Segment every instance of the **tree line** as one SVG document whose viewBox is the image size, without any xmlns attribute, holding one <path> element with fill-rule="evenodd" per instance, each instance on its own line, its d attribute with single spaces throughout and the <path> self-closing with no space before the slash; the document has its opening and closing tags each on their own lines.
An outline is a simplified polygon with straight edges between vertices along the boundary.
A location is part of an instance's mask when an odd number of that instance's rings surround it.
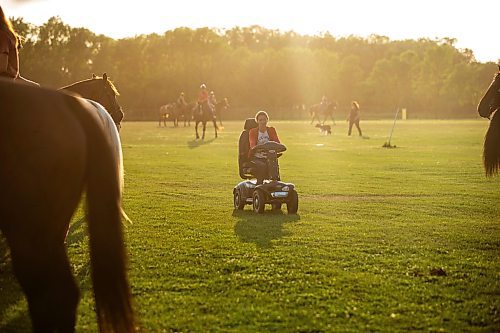
<svg viewBox="0 0 500 333">
<path fill-rule="evenodd" d="M 399 107 L 406 108 L 410 117 L 419 118 L 476 117 L 475 107 L 496 71 L 496 64 L 476 62 L 473 52 L 468 49 L 456 49 L 454 38 L 406 40 L 392 40 L 384 36 L 374 35 L 364 38 L 353 36 L 337 38 L 328 33 L 313 36 L 268 29 L 259 26 L 237 27 L 227 30 L 204 28 L 193 29 L 182 27 L 159 34 L 140 35 L 116 40 L 103 35 L 98 35 L 87 29 L 70 27 L 58 17 L 53 17 L 40 26 L 25 22 L 23 18 L 11 18 L 15 28 L 21 37 L 23 46 L 20 51 L 21 74 L 43 85 L 56 88 L 106 72 L 120 90 L 119 100 L 126 113 L 126 119 L 155 119 L 160 106 L 176 100 L 182 91 L 190 101 L 196 99 L 200 84 L 204 83 L 220 98 L 227 97 L 232 105 L 230 119 L 251 116 L 258 109 L 270 110 L 276 119 L 307 117 L 304 111 L 298 111 L 297 105 L 309 106 L 320 101 L 323 95 L 339 103 L 339 117 L 346 113 L 352 100 L 359 101 L 365 118 L 388 117 Z"/>
</svg>

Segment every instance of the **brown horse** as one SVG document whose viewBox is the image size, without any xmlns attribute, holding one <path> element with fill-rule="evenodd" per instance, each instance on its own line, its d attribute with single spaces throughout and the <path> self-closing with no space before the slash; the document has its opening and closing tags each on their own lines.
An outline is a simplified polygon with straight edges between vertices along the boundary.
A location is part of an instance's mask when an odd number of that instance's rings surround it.
<svg viewBox="0 0 500 333">
<path fill-rule="evenodd" d="M 26 296 L 34 332 L 74 332 L 79 291 L 72 274 L 64 243 L 71 217 L 79 203 L 82 192 L 86 188 L 87 212 L 92 272 L 96 309 L 100 332 L 134 332 L 134 321 L 129 284 L 126 273 L 126 261 L 121 222 L 121 195 L 119 173 L 115 154 L 98 114 L 87 101 L 52 90 L 13 83 L 0 80 L 0 185 L 0 228 L 10 248 L 14 272 Z"/>
<path fill-rule="evenodd" d="M 105 72 L 101 78 L 92 73 L 92 79 L 83 80 L 61 88 L 59 89 L 74 92 L 85 98 L 93 100 L 101 104 L 108 111 L 116 125 L 119 131 L 121 127 L 121 122 L 124 117 L 123 111 L 116 98 L 119 94 L 114 84 L 108 78 L 107 74 Z"/>
<path fill-rule="evenodd" d="M 332 101 L 334 102 L 329 102 L 325 105 L 324 106 L 319 103 L 314 105 L 310 106 L 309 111 L 309 113 L 311 117 L 311 124 L 313 124 L 314 120 L 316 120 L 323 126 L 329 117 L 332 121 L 335 126 L 335 120 L 333 115 L 338 105 L 336 101 Z"/>
<path fill-rule="evenodd" d="M 198 128 L 199 123 L 201 122 L 203 127 L 202 140 L 205 138 L 206 124 L 209 120 L 213 122 L 215 133 L 215 138 L 219 137 L 218 136 L 217 131 L 218 130 L 215 113 L 211 106 L 205 101 L 197 106 L 196 110 L 194 112 L 196 139 L 199 139 Z"/>
<path fill-rule="evenodd" d="M 198 109 L 197 108 L 197 102 L 195 101 L 196 102 L 185 103 L 187 104 L 182 104 L 176 103 L 177 111 L 177 115 L 178 121 L 183 120 L 184 122 L 184 127 L 189 126 L 191 121 L 193 117 L 193 112 Z"/>
<path fill-rule="evenodd" d="M 496 73 L 492 82 L 481 99 L 477 109 L 480 116 L 491 119 L 488 130 L 487 131 L 485 137 L 483 149 L 483 162 L 486 176 L 491 177 L 498 174 L 500 170 L 500 64 L 499 66 L 499 71 Z"/>
<path fill-rule="evenodd" d="M 158 125 L 160 128 L 163 121 L 163 126 L 166 127 L 166 123 L 167 119 L 172 119 L 174 123 L 174 127 L 178 127 L 178 119 L 177 114 L 176 103 L 171 103 L 160 106 L 159 111 L 159 121 Z"/>
<path fill-rule="evenodd" d="M 225 97 L 222 101 L 218 102 L 214 105 L 216 117 L 219 121 L 221 128 L 223 128 L 222 119 L 222 114 L 228 111 L 230 106 L 227 98 Z"/>
</svg>

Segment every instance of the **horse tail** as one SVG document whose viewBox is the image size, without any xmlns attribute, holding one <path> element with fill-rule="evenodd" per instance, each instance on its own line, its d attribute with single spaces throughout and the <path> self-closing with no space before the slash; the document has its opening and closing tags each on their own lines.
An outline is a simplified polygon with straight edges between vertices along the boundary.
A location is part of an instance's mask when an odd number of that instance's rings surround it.
<svg viewBox="0 0 500 333">
<path fill-rule="evenodd" d="M 126 258 L 120 213 L 121 213 L 121 188 L 117 157 L 114 152 L 109 138 L 104 131 L 95 111 L 87 107 L 88 112 L 78 112 L 77 116 L 81 122 L 86 134 L 87 156 L 86 174 L 87 180 L 86 190 L 87 206 L 87 213 L 92 271 L 92 276 L 97 316 L 100 332 L 134 332 L 134 316 L 131 301 L 131 294 L 126 272 Z M 84 105 L 89 106 L 81 100 L 70 99 L 70 103 L 79 102 Z"/>
<path fill-rule="evenodd" d="M 486 177 L 492 177 L 498 174 L 500 170 L 500 109 L 498 109 L 493 115 L 490 122 L 489 127 L 486 133 L 484 142 L 483 153 L 483 161 Z"/>
</svg>

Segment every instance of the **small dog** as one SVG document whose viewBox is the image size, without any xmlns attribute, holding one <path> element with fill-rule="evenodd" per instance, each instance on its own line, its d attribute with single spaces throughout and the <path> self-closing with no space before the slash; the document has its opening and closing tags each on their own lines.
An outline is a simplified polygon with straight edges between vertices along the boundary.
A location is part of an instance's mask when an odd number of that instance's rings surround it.
<svg viewBox="0 0 500 333">
<path fill-rule="evenodd" d="M 320 129 L 321 134 L 327 135 L 331 135 L 331 126 L 329 125 L 321 125 L 319 122 L 315 127 Z"/>
</svg>

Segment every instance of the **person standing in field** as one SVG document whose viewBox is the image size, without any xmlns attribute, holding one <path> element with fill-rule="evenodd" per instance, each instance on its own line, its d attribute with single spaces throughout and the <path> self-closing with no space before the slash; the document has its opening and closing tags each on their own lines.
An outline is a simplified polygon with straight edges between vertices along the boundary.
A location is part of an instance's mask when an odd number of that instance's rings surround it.
<svg viewBox="0 0 500 333">
<path fill-rule="evenodd" d="M 12 24 L 5 14 L 1 6 L 0 7 L 0 77 L 2 77 L 14 80 L 16 82 L 40 86 L 39 84 L 24 78 L 19 73 L 19 58 L 18 49 L 20 48 L 19 37 L 15 31 Z"/>
<path fill-rule="evenodd" d="M 351 108 L 348 117 L 347 121 L 349 122 L 348 136 L 352 135 L 351 134 L 353 125 L 355 125 L 358 130 L 359 134 L 359 136 L 362 136 L 362 131 L 359 124 L 360 120 L 360 110 L 359 103 L 355 101 L 354 100 L 351 104 Z"/>
</svg>

